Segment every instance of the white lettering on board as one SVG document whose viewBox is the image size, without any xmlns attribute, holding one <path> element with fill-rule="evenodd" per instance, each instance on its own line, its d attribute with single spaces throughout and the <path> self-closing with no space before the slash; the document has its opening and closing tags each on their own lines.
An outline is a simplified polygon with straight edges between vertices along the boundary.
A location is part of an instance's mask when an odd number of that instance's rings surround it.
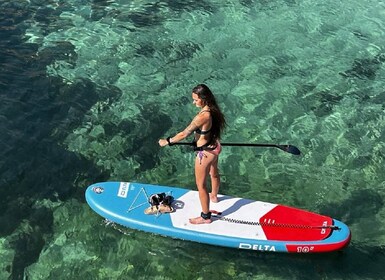
<svg viewBox="0 0 385 280">
<path fill-rule="evenodd" d="M 300 253 L 308 253 L 313 251 L 314 250 L 314 246 L 297 246 L 297 252 Z"/>
<path fill-rule="evenodd" d="M 259 251 L 276 251 L 275 246 L 273 245 L 268 245 L 254 244 L 244 243 L 240 243 L 239 246 L 240 249 L 256 250 Z"/>
<path fill-rule="evenodd" d="M 322 225 L 323 227 L 321 230 L 321 234 L 325 234 L 326 232 L 326 228 L 328 224 L 327 225 L 327 221 L 324 221 Z"/>
<path fill-rule="evenodd" d="M 121 182 L 119 188 L 118 193 L 118 197 L 126 198 L 128 194 L 129 187 L 129 183 L 125 182 Z"/>
</svg>

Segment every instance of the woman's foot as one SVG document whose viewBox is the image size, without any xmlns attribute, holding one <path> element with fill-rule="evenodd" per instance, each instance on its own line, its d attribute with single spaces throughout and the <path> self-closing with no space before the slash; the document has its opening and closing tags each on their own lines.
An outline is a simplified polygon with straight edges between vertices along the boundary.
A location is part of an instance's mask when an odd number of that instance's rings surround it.
<svg viewBox="0 0 385 280">
<path fill-rule="evenodd" d="M 210 197 L 210 201 L 214 203 L 218 203 L 219 201 L 217 195 L 215 195 L 211 193 L 209 195 Z"/>
<path fill-rule="evenodd" d="M 191 224 L 207 224 L 211 223 L 211 219 L 209 218 L 210 219 L 205 219 L 200 216 L 195 218 L 190 218 L 189 220 Z"/>
</svg>

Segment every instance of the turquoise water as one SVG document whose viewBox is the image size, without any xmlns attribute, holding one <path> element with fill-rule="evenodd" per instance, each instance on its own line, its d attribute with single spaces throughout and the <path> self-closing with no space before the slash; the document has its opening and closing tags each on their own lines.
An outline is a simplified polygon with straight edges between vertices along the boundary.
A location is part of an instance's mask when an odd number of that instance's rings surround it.
<svg viewBox="0 0 385 280">
<path fill-rule="evenodd" d="M 385 127 L 385 1 L 179 1 L 91 1 L 87 0 L 15 1 L 0 0 L 0 144 L 0 279 L 382 279 L 384 274 L 385 250 L 385 174 L 384 169 Z M 156 140 L 182 130 L 197 111 L 190 99 L 191 88 L 204 81 L 215 93 L 229 124 L 222 141 L 230 142 L 292 144 L 301 150 L 302 156 L 296 157 L 276 149 L 235 147 L 225 147 L 221 156 L 222 193 L 289 205 L 328 215 L 343 221 L 352 229 L 352 242 L 344 252 L 316 255 L 283 255 L 234 250 L 181 241 L 106 225 L 84 202 L 84 189 L 91 183 L 110 180 L 133 181 L 195 188 L 192 165 L 194 156 L 187 148 L 173 147 L 159 148 Z"/>
</svg>

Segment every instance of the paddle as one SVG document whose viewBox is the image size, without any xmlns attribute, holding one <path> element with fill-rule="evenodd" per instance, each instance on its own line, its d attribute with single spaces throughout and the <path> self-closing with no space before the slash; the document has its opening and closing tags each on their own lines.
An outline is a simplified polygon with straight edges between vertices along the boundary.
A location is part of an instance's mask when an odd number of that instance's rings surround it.
<svg viewBox="0 0 385 280">
<path fill-rule="evenodd" d="M 296 147 L 292 145 L 288 145 L 268 144 L 263 144 L 243 143 L 221 143 L 221 146 L 236 146 L 255 147 L 272 147 L 281 149 L 283 151 L 290 153 L 294 155 L 299 155 L 301 154 L 300 150 Z M 182 142 L 178 142 L 176 143 L 172 143 L 172 145 L 191 145 L 189 146 L 195 145 L 192 143 Z"/>
</svg>

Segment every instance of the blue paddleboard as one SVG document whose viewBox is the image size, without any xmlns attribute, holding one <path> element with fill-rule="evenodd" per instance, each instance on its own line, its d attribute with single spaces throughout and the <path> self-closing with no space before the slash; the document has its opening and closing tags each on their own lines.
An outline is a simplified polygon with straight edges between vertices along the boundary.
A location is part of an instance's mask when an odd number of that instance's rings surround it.
<svg viewBox="0 0 385 280">
<path fill-rule="evenodd" d="M 219 203 L 211 203 L 211 209 L 221 213 L 220 215 L 214 215 L 210 224 L 193 225 L 189 223 L 189 218 L 200 216 L 201 211 L 199 197 L 197 191 L 174 187 L 127 182 L 100 182 L 88 187 L 85 194 L 86 200 L 90 207 L 101 216 L 108 220 L 126 227 L 180 239 L 220 246 L 260 251 L 299 253 L 314 253 L 340 250 L 349 244 L 351 236 L 349 228 L 343 223 L 330 217 L 287 206 L 242 198 L 219 195 Z M 150 206 L 148 200 L 151 194 L 165 193 L 174 197 L 172 206 L 175 210 L 171 213 L 148 215 L 143 212 Z"/>
</svg>

